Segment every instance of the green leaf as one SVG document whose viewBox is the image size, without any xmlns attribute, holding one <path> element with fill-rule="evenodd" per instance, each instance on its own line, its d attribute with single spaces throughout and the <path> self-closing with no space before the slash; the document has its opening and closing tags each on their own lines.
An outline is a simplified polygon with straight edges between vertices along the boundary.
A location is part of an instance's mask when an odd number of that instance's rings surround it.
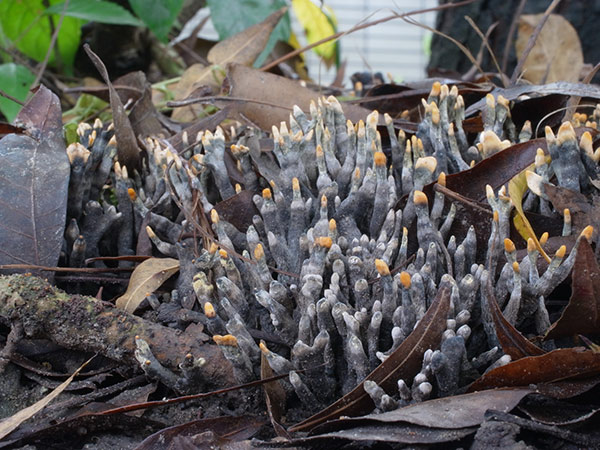
<svg viewBox="0 0 600 450">
<path fill-rule="evenodd" d="M 311 44 L 330 36 L 336 32 L 334 25 L 335 21 L 334 16 L 330 19 L 321 8 L 316 5 L 310 0 L 292 0 L 292 7 L 298 20 L 305 30 L 308 43 Z M 330 41 L 314 48 L 315 53 L 321 56 L 326 60 L 333 61 L 336 55 L 336 41 Z"/>
<path fill-rule="evenodd" d="M 71 0 L 69 3 L 65 12 L 65 16 L 73 17 L 89 21 L 119 25 L 144 26 L 143 22 L 134 16 L 127 10 L 118 4 L 101 0 Z M 61 14 L 65 1 L 49 7 L 44 14 Z"/>
<path fill-rule="evenodd" d="M 49 48 L 53 27 L 58 26 L 60 14 L 44 15 L 45 9 L 42 0 L 21 0 L 7 1 L 0 1 L 0 24 L 5 35 L 19 51 L 37 61 L 43 61 Z M 60 62 L 67 67 L 72 67 L 75 55 L 79 44 L 82 20 L 71 17 L 64 17 L 58 36 L 57 45 Z M 49 59 L 49 63 L 55 65 L 59 63 L 54 50 Z M 60 0 L 50 0 L 51 5 L 58 4 Z M 53 26 L 49 25 L 52 20 Z"/>
<path fill-rule="evenodd" d="M 157 37 L 166 43 L 168 33 L 177 17 L 183 4 L 183 0 L 129 0 L 130 5 L 137 16 L 141 18 L 144 22 Z"/>
<path fill-rule="evenodd" d="M 35 75 L 29 71 L 26 67 L 12 63 L 0 64 L 0 85 L 3 91 L 12 96 L 22 101 L 26 100 L 30 87 L 35 79 Z M 0 110 L 9 122 L 12 122 L 20 110 L 22 106 L 9 99 L 0 96 Z"/>
<path fill-rule="evenodd" d="M 285 0 L 207 0 L 207 4 L 210 8 L 213 24 L 219 35 L 220 40 L 225 39 L 245 29 L 262 21 L 268 16 L 286 5 Z M 287 12 L 273 31 L 265 48 L 254 64 L 255 67 L 260 66 L 278 41 L 288 41 L 291 31 L 291 27 L 289 15 Z"/>
</svg>

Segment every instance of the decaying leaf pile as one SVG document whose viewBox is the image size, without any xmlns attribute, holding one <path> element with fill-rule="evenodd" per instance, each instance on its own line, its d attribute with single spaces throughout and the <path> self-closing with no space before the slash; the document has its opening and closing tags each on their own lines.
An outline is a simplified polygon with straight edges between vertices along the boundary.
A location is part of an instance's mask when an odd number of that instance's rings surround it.
<svg viewBox="0 0 600 450">
<path fill-rule="evenodd" d="M 581 81 L 495 86 L 491 75 L 469 81 L 450 79 L 372 86 L 345 103 L 335 98 L 347 93 L 331 88 L 311 89 L 294 80 L 249 67 L 263 49 L 282 12 L 212 47 L 207 66 L 191 66 L 178 83 L 170 121 L 156 109 L 144 73 L 132 73 L 114 81 L 90 47 L 86 51 L 104 80 L 113 120 L 79 124 L 76 143 L 63 140 L 60 100 L 41 85 L 0 142 L 0 270 L 8 275 L 0 277 L 1 370 L 5 372 L 0 392 L 11 392 L 38 384 L 51 391 L 47 396 L 30 387 L 25 405 L 4 407 L 0 427 L 0 446 L 82 445 L 92 437 L 127 448 L 245 448 L 251 445 L 329 447 L 391 446 L 502 447 L 530 444 L 534 447 L 599 448 L 598 424 L 600 369 L 600 269 L 598 262 L 600 88 Z M 521 26 L 534 28 L 539 18 L 529 17 Z"/>
</svg>

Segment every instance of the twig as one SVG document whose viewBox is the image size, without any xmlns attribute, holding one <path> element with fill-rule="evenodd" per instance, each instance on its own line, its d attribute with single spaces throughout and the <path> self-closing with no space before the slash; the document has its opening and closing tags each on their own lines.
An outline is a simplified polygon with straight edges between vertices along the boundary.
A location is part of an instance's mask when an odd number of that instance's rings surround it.
<svg viewBox="0 0 600 450">
<path fill-rule="evenodd" d="M 514 36 L 519 18 L 521 15 L 527 0 L 521 0 L 516 10 L 511 23 L 506 39 L 502 62 L 502 73 L 506 73 L 508 61 L 510 51 L 514 38 Z"/>
<path fill-rule="evenodd" d="M 59 267 L 25 264 L 5 264 L 0 266 L 0 270 L 37 270 L 55 272 L 65 272 L 88 273 L 107 273 L 116 272 L 131 271 L 134 269 L 122 267 L 116 268 L 81 268 Z"/>
<path fill-rule="evenodd" d="M 509 86 L 505 74 L 501 70 L 500 66 L 492 49 L 489 44 L 489 37 L 498 24 L 498 22 L 493 23 L 488 29 L 484 36 L 483 32 L 479 28 L 469 16 L 464 16 L 465 20 L 469 23 L 474 30 L 480 37 L 482 39 L 482 43 L 487 49 L 505 88 Z"/>
<path fill-rule="evenodd" d="M 31 86 L 34 87 L 38 85 L 41 79 L 46 68 L 51 54 L 56 43 L 59 32 L 62 26 L 63 18 L 64 20 L 66 10 L 68 6 L 70 0 L 65 0 L 64 4 L 63 9 L 59 18 L 59 21 L 52 35 L 50 43 L 44 59 L 40 68 L 39 69 L 35 79 Z M 51 23 L 52 19 L 49 15 L 49 20 Z"/>
<path fill-rule="evenodd" d="M 190 98 L 178 101 L 168 101 L 166 105 L 168 107 L 181 107 L 197 103 L 207 103 L 212 102 L 216 100 L 228 101 L 232 101 L 249 102 L 268 106 L 276 108 L 286 109 L 292 112 L 292 108 L 286 107 L 268 102 L 259 100 L 238 97 L 216 96 L 203 96 L 205 97 L 194 98 Z"/>
<path fill-rule="evenodd" d="M 434 191 L 441 193 L 447 197 L 465 204 L 473 208 L 490 215 L 493 215 L 492 211 L 479 205 L 478 203 L 468 198 L 437 183 L 435 183 L 433 187 Z"/>
<path fill-rule="evenodd" d="M 409 16 L 448 9 L 466 5 L 474 2 L 476 0 L 466 0 L 464 1 L 442 5 L 437 7 L 411 11 L 407 13 L 399 14 L 396 13 L 390 16 L 387 16 L 381 19 L 357 25 L 346 31 L 336 33 L 318 41 L 301 48 L 293 51 L 279 58 L 264 66 L 259 70 L 266 71 L 285 61 L 322 44 L 330 41 L 339 39 L 341 37 L 360 30 L 399 18 L 405 18 Z"/>
<path fill-rule="evenodd" d="M 25 103 L 14 97 L 8 94 L 2 90 L 0 88 L 0 96 L 4 97 L 22 106 L 24 106 Z"/>
<path fill-rule="evenodd" d="M 566 122 L 571 121 L 572 117 L 580 102 L 582 97 L 580 96 L 571 96 L 568 101 L 566 107 L 567 109 L 563 117 L 562 122 Z M 589 84 L 593 78 L 600 68 L 600 63 L 597 63 L 593 68 L 586 76 L 582 82 L 582 84 Z"/>
<path fill-rule="evenodd" d="M 516 82 L 522 70 L 526 60 L 534 46 L 537 39 L 541 31 L 550 15 L 556 7 L 560 2 L 562 0 L 553 0 L 553 2 L 549 5 L 528 41 L 525 49 L 518 61 L 517 65 L 514 70 L 510 80 L 510 85 L 514 85 Z"/>
</svg>

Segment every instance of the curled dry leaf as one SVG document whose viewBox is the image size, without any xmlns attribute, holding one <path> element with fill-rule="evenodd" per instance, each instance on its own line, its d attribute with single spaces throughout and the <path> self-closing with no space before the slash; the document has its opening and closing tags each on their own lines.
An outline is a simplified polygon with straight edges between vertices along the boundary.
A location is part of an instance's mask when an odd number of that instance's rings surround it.
<svg viewBox="0 0 600 450">
<path fill-rule="evenodd" d="M 567 81 L 574 82 L 578 81 L 583 67 L 583 54 L 580 41 L 576 30 L 565 18 L 557 14 L 551 14 L 538 36 L 534 46 L 528 56 L 523 67 L 523 78 L 533 83 L 548 83 L 556 81 Z M 536 14 L 534 15 L 523 15 L 519 17 L 518 33 L 515 45 L 518 59 L 523 54 L 530 38 L 544 14 Z"/>
<path fill-rule="evenodd" d="M 546 334 L 545 339 L 551 339 L 568 336 L 574 336 L 578 334 L 588 335 L 600 333 L 600 269 L 596 260 L 594 252 L 587 240 L 583 239 L 579 244 L 574 265 L 572 272 L 571 297 L 560 318 L 551 326 Z"/>
<path fill-rule="evenodd" d="M 124 295 L 118 298 L 116 302 L 116 306 L 132 314 L 148 294 L 153 292 L 175 273 L 179 270 L 179 261 L 172 258 L 151 258 L 146 260 L 136 267 L 131 276 L 127 290 Z"/>
<path fill-rule="evenodd" d="M 494 291 L 491 285 L 491 280 L 489 280 L 485 287 L 487 291 L 485 297 L 488 301 L 489 307 L 497 337 L 504 353 L 510 355 L 513 361 L 524 357 L 531 356 L 536 356 L 543 355 L 545 352 L 527 339 L 514 327 L 508 322 L 501 311 L 494 294 Z"/>
<path fill-rule="evenodd" d="M 283 8 L 268 16 L 265 20 L 242 31 L 214 45 L 208 53 L 207 60 L 213 65 L 194 64 L 185 71 L 179 82 L 174 88 L 175 100 L 182 100 L 187 98 L 199 87 L 205 85 L 210 86 L 214 92 L 220 87 L 225 75 L 225 65 L 233 62 L 244 65 L 251 65 L 264 49 L 273 30 L 279 22 L 287 8 Z M 191 105 L 175 109 L 172 116 L 173 119 L 182 122 L 189 122 L 198 117 L 200 105 Z"/>
<path fill-rule="evenodd" d="M 549 383 L 577 378 L 590 378 L 600 374 L 600 354 L 578 347 L 572 348 L 558 349 L 540 356 L 534 356 L 523 358 L 492 370 L 481 377 L 472 384 L 469 389 L 470 392 L 498 387 L 521 386 L 529 386 L 530 384 Z"/>
<path fill-rule="evenodd" d="M 423 353 L 428 349 L 438 348 L 442 333 L 446 327 L 446 317 L 449 309 L 451 288 L 449 282 L 442 279 L 437 295 L 426 313 L 413 331 L 391 355 L 363 380 L 357 387 L 328 407 L 289 429 L 293 431 L 300 431 L 309 430 L 328 420 L 336 419 L 340 416 L 356 416 L 373 409 L 373 402 L 364 389 L 364 381 L 369 380 L 376 382 L 380 387 L 389 392 L 394 390 L 399 379 L 412 379 L 418 372 L 421 366 Z"/>
</svg>

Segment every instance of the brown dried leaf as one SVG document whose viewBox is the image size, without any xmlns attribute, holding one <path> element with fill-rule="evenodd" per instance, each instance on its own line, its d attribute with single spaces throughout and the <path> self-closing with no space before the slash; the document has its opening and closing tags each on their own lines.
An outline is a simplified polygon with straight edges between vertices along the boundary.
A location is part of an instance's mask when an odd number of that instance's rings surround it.
<svg viewBox="0 0 600 450">
<path fill-rule="evenodd" d="M 578 235 L 586 226 L 599 223 L 600 219 L 600 199 L 596 196 L 592 196 L 592 202 L 590 203 L 587 197 L 579 192 L 549 183 L 543 183 L 544 192 L 548 197 L 557 211 L 562 214 L 565 208 L 568 208 L 571 214 L 573 234 Z M 595 226 L 593 235 L 595 240 L 598 234 L 598 230 Z"/>
<path fill-rule="evenodd" d="M 600 354 L 578 347 L 574 348 L 558 349 L 540 356 L 534 356 L 523 358 L 492 370 L 481 377 L 470 386 L 469 392 L 499 387 L 518 386 L 527 386 L 531 384 L 548 383 L 571 379 L 575 377 L 580 378 L 592 377 L 600 374 Z"/>
<path fill-rule="evenodd" d="M 550 14 L 523 66 L 523 78 L 533 83 L 548 83 L 556 81 L 569 81 L 574 82 L 578 81 L 583 65 L 583 55 L 579 38 L 577 32 L 567 20 L 558 14 Z M 522 55 L 532 34 L 544 14 L 536 14 L 534 15 L 521 15 L 519 20 L 518 35 L 515 44 L 518 59 Z"/>
<path fill-rule="evenodd" d="M 2 245 L 0 249 L 0 264 L 30 264 L 42 266 L 56 266 L 59 256 L 63 239 L 70 168 L 65 149 L 62 124 L 60 102 L 57 96 L 44 86 L 40 86 L 37 92 L 26 104 L 16 118 L 17 123 L 27 129 L 28 134 L 9 134 L 0 140 L 0 241 Z"/>
<path fill-rule="evenodd" d="M 186 69 L 179 83 L 173 88 L 175 93 L 175 100 L 182 100 L 187 98 L 200 86 L 207 85 L 211 87 L 213 91 L 221 87 L 225 74 L 225 66 L 229 63 L 236 63 L 244 65 L 251 65 L 264 49 L 274 28 L 286 11 L 287 7 L 270 14 L 265 20 L 242 31 L 214 45 L 208 53 L 207 59 L 213 66 L 205 66 L 201 64 L 195 64 Z M 175 109 L 172 116 L 173 119 L 182 122 L 188 122 L 197 118 L 202 105 L 190 105 Z"/>
<path fill-rule="evenodd" d="M 252 217 L 258 212 L 252 198 L 254 194 L 248 190 L 244 190 L 231 197 L 216 204 L 214 208 L 223 219 L 229 222 L 239 230 L 245 232 L 252 223 Z"/>
<path fill-rule="evenodd" d="M 376 382 L 379 386 L 388 392 L 392 392 L 396 388 L 396 384 L 399 379 L 412 379 L 418 372 L 421 366 L 423 353 L 428 349 L 438 348 L 442 333 L 446 327 L 446 318 L 450 303 L 450 283 L 443 280 L 438 290 L 436 297 L 425 315 L 414 330 L 390 356 L 363 380 L 357 387 L 328 407 L 298 424 L 291 427 L 289 431 L 307 431 L 328 420 L 336 419 L 340 416 L 356 416 L 372 410 L 374 406 L 373 402 L 363 387 L 364 381 L 369 380 Z"/>
<path fill-rule="evenodd" d="M 146 260 L 136 267 L 131 276 L 127 290 L 124 295 L 118 298 L 116 302 L 117 307 L 131 313 L 133 313 L 148 294 L 153 292 L 175 273 L 179 270 L 179 261 L 172 258 L 151 258 Z"/>
<path fill-rule="evenodd" d="M 212 442 L 213 446 L 192 447 L 195 448 L 224 448 L 219 445 L 225 445 L 229 442 L 235 442 L 250 438 L 265 424 L 265 419 L 247 415 L 235 417 L 227 416 L 202 419 L 166 428 L 147 437 L 135 450 L 151 450 L 161 448 L 171 448 L 171 444 L 180 437 L 192 437 L 210 432 L 212 439 L 216 442 Z M 213 445 L 218 443 L 218 447 Z M 203 444 L 209 444 L 204 441 Z"/>
<path fill-rule="evenodd" d="M 587 335 L 600 333 L 600 269 L 596 260 L 594 252 L 586 239 L 582 239 L 579 244 L 572 272 L 571 297 L 560 318 L 551 326 L 546 334 L 545 339 L 554 339 L 559 337 L 572 336 L 579 334 Z"/>
<path fill-rule="evenodd" d="M 227 78 L 231 87 L 229 94 L 233 99 L 229 101 L 225 99 L 217 102 L 225 105 L 234 102 L 238 113 L 242 119 L 246 118 L 263 130 L 270 131 L 272 126 L 288 120 L 295 104 L 305 111 L 309 111 L 310 100 L 317 100 L 320 94 L 308 88 L 302 86 L 296 81 L 236 64 L 228 64 Z M 347 119 L 356 122 L 363 120 L 371 111 L 359 106 L 343 103 L 342 107 Z"/>
<path fill-rule="evenodd" d="M 504 353 L 510 355 L 513 361 L 529 356 L 536 356 L 543 355 L 545 352 L 527 339 L 515 328 L 507 321 L 499 307 L 490 281 L 483 287 L 487 290 L 486 297 L 488 299 L 490 312 L 494 323 L 494 327 L 499 341 Z"/>
<path fill-rule="evenodd" d="M 101 60 L 90 48 L 88 44 L 84 44 L 84 48 L 96 68 L 99 72 L 108 87 L 115 131 L 115 135 L 118 143 L 117 150 L 117 154 L 119 162 L 127 167 L 128 171 L 133 174 L 134 169 L 140 170 L 140 152 L 132 126 L 128 116 L 117 92 L 109 79 L 108 73 L 104 64 Z"/>
<path fill-rule="evenodd" d="M 7 418 L 0 422 L 0 440 L 1 440 L 21 425 L 22 423 L 41 411 L 55 398 L 62 393 L 85 366 L 91 361 L 93 357 L 84 363 L 66 380 L 58 386 L 51 392 L 43 398 L 32 405 L 23 409 L 12 416 Z"/>
<path fill-rule="evenodd" d="M 485 412 L 490 409 L 507 412 L 511 410 L 527 395 L 535 391 L 528 388 L 508 388 L 506 389 L 496 389 L 430 400 L 414 404 L 388 412 L 377 414 L 373 414 L 352 418 L 345 418 L 329 422 L 315 429 L 314 433 L 319 433 L 344 428 L 354 424 L 360 425 L 379 422 L 391 423 L 406 422 L 417 425 L 436 428 L 457 429 L 479 425 L 484 421 Z"/>
</svg>

